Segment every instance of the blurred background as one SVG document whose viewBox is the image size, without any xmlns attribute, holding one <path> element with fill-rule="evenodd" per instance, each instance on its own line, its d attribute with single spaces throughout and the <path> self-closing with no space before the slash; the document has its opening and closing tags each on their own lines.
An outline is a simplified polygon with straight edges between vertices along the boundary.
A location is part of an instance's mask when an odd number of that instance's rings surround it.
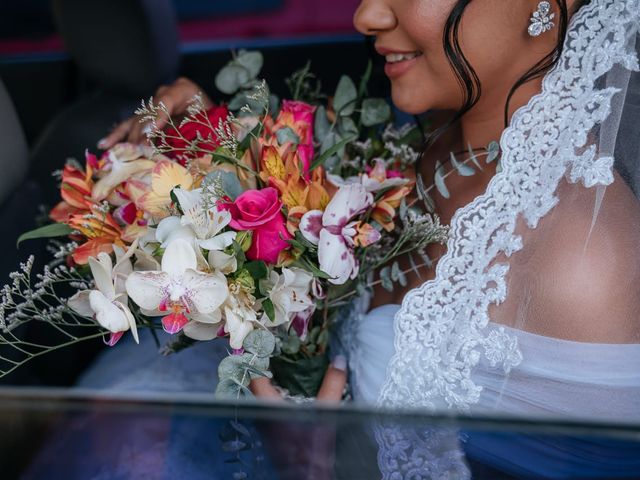
<svg viewBox="0 0 640 480">
<path fill-rule="evenodd" d="M 362 76 L 370 59 L 376 59 L 371 45 L 353 29 L 352 18 L 360 0 L 1 0 L 0 5 L 0 189 L 0 252 L 0 284 L 7 284 L 9 274 L 32 254 L 41 262 L 50 258 L 44 242 L 29 241 L 16 248 L 18 235 L 36 227 L 59 200 L 58 182 L 51 172 L 61 169 L 69 158 L 83 159 L 86 148 L 97 153 L 96 143 L 119 122 L 130 117 L 143 98 L 149 98 L 160 87 L 184 75 L 199 84 L 215 102 L 227 100 L 214 86 L 214 76 L 231 58 L 233 49 L 258 49 L 263 52 L 265 63 L 262 73 L 277 96 L 290 96 L 284 80 L 311 60 L 311 70 L 322 79 L 324 92 L 332 93 L 341 75 L 346 74 L 357 80 Z M 88 343 L 36 360 L 0 382 L 5 383 L 70 385 L 101 347 L 101 342 Z M 386 97 L 388 87 L 382 71 L 382 62 L 377 62 L 370 93 Z M 41 271 L 42 265 L 36 264 L 34 271 Z"/>
</svg>

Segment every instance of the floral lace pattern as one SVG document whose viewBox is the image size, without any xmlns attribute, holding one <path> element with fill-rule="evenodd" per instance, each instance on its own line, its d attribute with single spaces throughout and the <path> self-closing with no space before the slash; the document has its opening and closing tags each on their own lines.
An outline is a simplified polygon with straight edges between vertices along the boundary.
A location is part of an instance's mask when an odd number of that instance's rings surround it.
<svg viewBox="0 0 640 480">
<path fill-rule="evenodd" d="M 483 354 L 493 366 L 501 366 L 506 373 L 523 359 L 516 340 L 503 330 L 488 331 L 488 309 L 491 304 L 504 302 L 507 294 L 506 284 L 507 264 L 495 262 L 501 253 L 508 257 L 522 248 L 522 239 L 514 233 L 517 218 L 522 214 L 531 228 L 558 203 L 556 188 L 565 175 L 570 182 L 582 182 L 586 188 L 613 182 L 612 157 L 598 157 L 595 146 L 587 146 L 590 132 L 608 117 L 616 88 L 599 88 L 598 80 L 616 65 L 635 71 L 639 70 L 634 41 L 638 32 L 639 0 L 593 0 L 573 17 L 559 64 L 544 78 L 542 91 L 516 112 L 501 138 L 502 170 L 490 182 L 485 193 L 458 211 L 452 220 L 447 252 L 437 266 L 435 279 L 408 293 L 395 319 L 395 350 L 379 400 L 382 407 L 450 408 L 466 412 L 478 400 L 483 387 L 474 383 L 471 373 Z M 409 440 L 396 430 L 382 427 L 375 433 L 380 446 L 379 463 L 384 479 L 448 478 L 446 469 L 434 474 L 431 468 L 415 469 L 410 465 L 429 465 L 429 441 Z"/>
</svg>

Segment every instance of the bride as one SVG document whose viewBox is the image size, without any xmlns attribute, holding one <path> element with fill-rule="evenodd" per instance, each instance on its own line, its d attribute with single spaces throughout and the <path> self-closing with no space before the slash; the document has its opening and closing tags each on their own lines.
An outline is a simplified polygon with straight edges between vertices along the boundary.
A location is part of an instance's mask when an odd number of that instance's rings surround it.
<svg viewBox="0 0 640 480">
<path fill-rule="evenodd" d="M 441 122 L 430 136 L 416 173 L 432 184 L 436 160 L 446 160 L 450 153 L 478 148 L 498 139 L 501 147 L 499 167 L 485 164 L 476 176 L 449 176 L 445 193 L 434 198 L 438 215 L 452 227 L 447 248 L 430 252 L 435 268 L 415 273 L 405 291 L 375 291 L 370 299 L 362 299 L 358 314 L 344 320 L 343 341 L 355 400 L 392 408 L 414 408 L 536 416 L 547 415 L 640 421 L 640 205 L 637 196 L 640 191 L 640 81 L 636 45 L 640 16 L 639 0 L 510 0 L 456 0 L 363 0 L 355 14 L 355 27 L 365 35 L 374 36 L 376 51 L 387 58 L 385 71 L 391 81 L 393 102 L 401 110 L 415 115 L 432 109 Z M 199 87 L 184 78 L 157 94 L 178 115 Z M 421 447 L 410 442 L 402 447 L 398 433 L 382 429 L 377 434 L 382 450 L 407 458 Z M 340 355 L 327 375 L 323 399 L 339 399 L 344 381 L 344 358 Z M 133 119 L 122 124 L 98 146 L 105 149 L 121 139 L 140 140 L 143 128 Z M 260 397 L 277 394 L 264 378 L 252 386 Z M 403 468 L 388 462 L 386 474 Z"/>
</svg>

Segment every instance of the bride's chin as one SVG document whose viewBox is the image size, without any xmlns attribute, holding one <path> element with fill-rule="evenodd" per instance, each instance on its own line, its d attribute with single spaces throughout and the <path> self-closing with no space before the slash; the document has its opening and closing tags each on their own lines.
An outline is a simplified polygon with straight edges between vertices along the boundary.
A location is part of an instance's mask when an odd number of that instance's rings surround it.
<svg viewBox="0 0 640 480">
<path fill-rule="evenodd" d="M 420 96 L 415 93 L 420 91 L 419 88 L 409 88 L 392 84 L 392 89 L 391 96 L 393 103 L 400 111 L 413 115 L 418 115 L 432 108 L 431 105 L 427 105 L 424 98 L 420 98 Z"/>
</svg>

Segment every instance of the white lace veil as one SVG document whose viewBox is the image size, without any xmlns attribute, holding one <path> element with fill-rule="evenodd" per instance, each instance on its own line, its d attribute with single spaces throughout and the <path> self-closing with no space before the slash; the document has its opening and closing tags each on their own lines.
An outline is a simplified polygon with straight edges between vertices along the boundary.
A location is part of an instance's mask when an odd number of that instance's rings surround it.
<svg viewBox="0 0 640 480">
<path fill-rule="evenodd" d="M 435 278 L 407 294 L 395 319 L 395 350 L 378 403 L 385 408 L 451 409 L 474 412 L 478 405 L 494 407 L 496 412 L 587 416 L 640 414 L 640 201 L 640 80 L 636 46 L 640 15 L 640 0 L 592 0 L 572 17 L 559 64 L 545 76 L 542 91 L 516 112 L 500 140 L 502 171 L 494 176 L 484 194 L 454 214 L 447 252 L 438 263 Z M 435 456 L 449 465 L 456 455 L 420 452 L 418 462 L 414 453 L 426 448 L 425 435 L 382 428 L 376 434 L 381 447 L 380 464 L 385 478 L 433 478 L 427 470 L 436 466 Z M 595 399 L 603 400 L 601 405 L 591 405 Z M 509 392 L 517 399 L 509 404 Z"/>
</svg>

